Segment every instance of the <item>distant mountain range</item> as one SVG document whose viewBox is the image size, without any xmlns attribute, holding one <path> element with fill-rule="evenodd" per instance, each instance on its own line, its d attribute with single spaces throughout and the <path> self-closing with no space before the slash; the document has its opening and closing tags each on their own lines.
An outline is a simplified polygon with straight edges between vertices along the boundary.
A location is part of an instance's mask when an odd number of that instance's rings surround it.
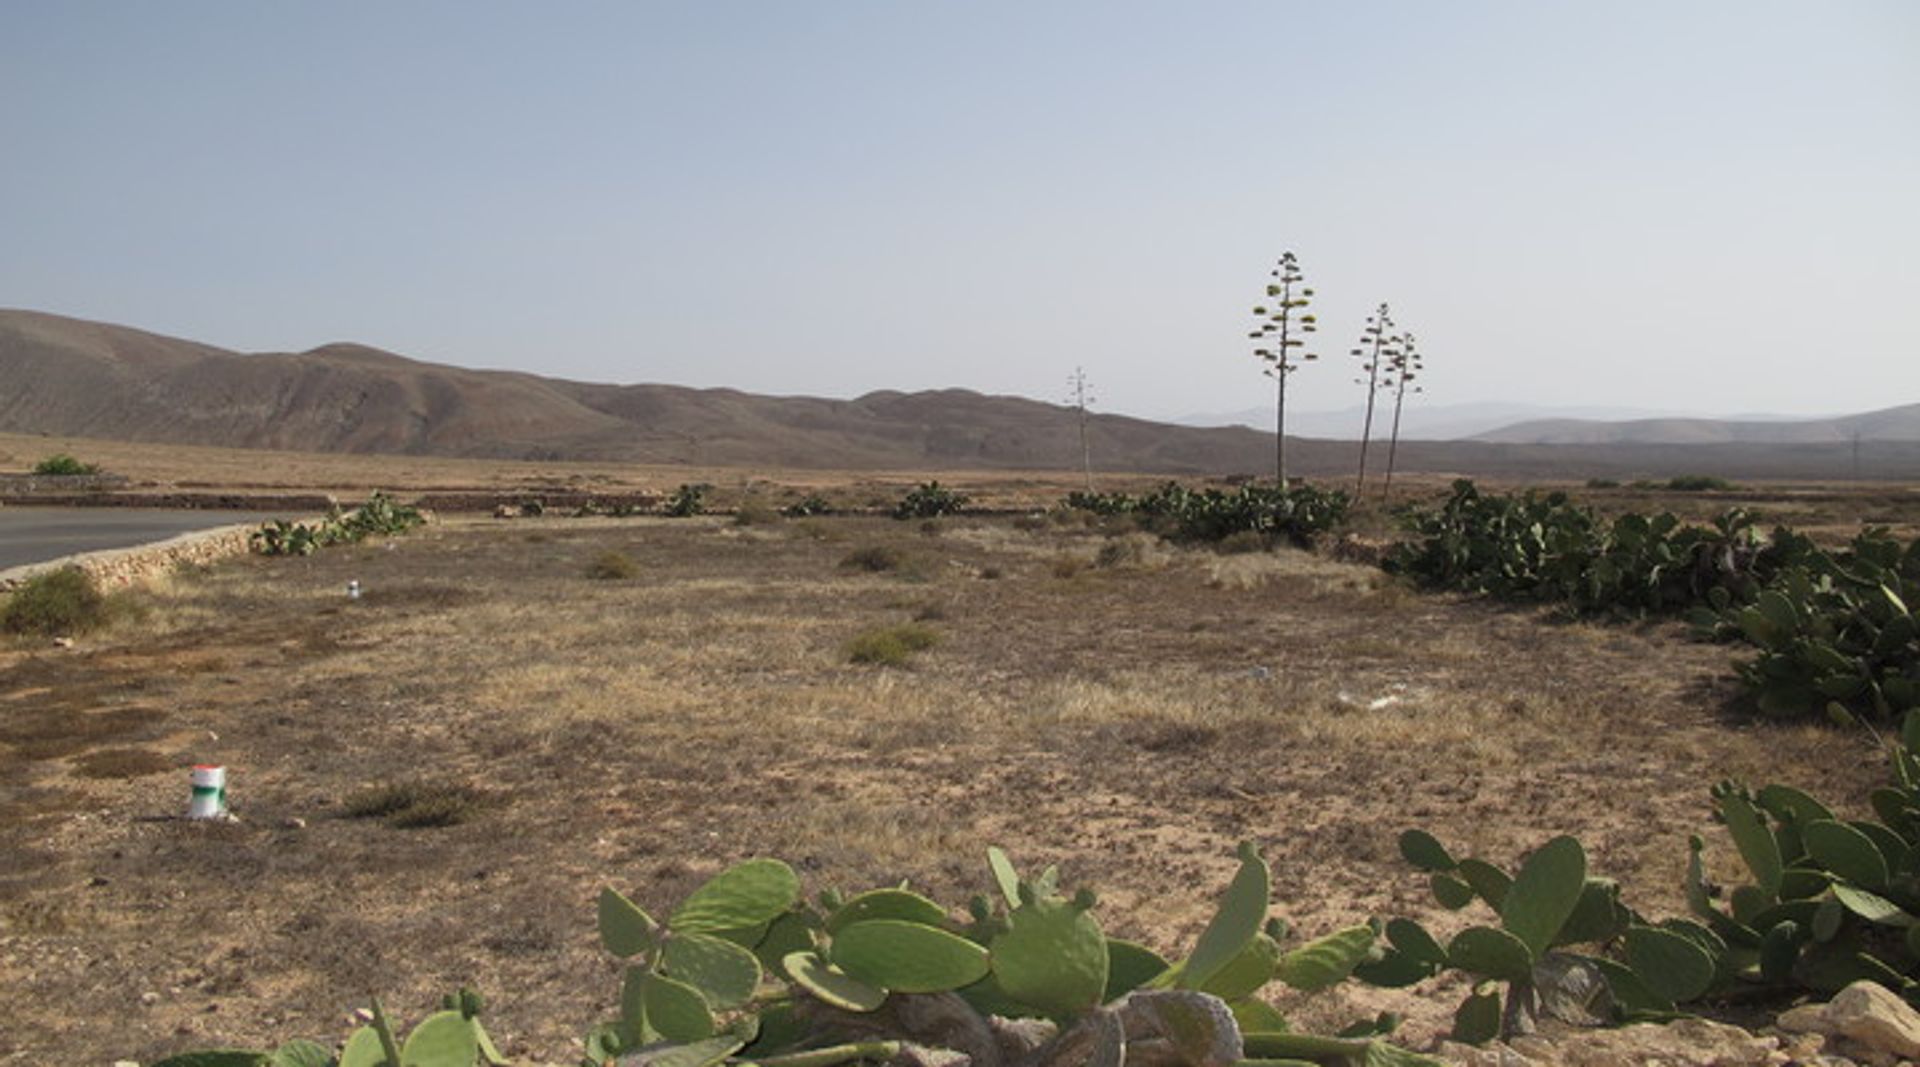
<svg viewBox="0 0 1920 1067">
<path fill-rule="evenodd" d="M 125 327 L 31 311 L 0 309 L 0 431 L 248 448 L 725 466 L 888 470 L 1075 469 L 1082 459 L 1075 411 L 1034 400 L 954 389 L 912 393 L 880 391 L 851 400 L 761 396 L 730 389 L 598 384 L 421 362 L 359 344 L 332 344 L 301 353 L 245 354 Z M 1473 441 L 1411 440 L 1516 412 L 1496 404 L 1434 410 L 1430 423 L 1408 418 L 1398 456 L 1402 470 L 1530 478 L 1715 474 L 1729 477 L 1920 478 L 1920 404 L 1837 419 L 1784 422 L 1734 422 L 1665 418 L 1610 423 L 1564 418 L 1476 429 Z M 1273 435 L 1243 426 L 1185 426 L 1098 413 L 1088 421 L 1095 464 L 1101 470 L 1175 475 L 1262 474 L 1272 471 Z M 1345 476 L 1357 460 L 1357 418 L 1344 428 L 1302 420 L 1289 425 L 1289 468 L 1302 477 Z"/>
<path fill-rule="evenodd" d="M 1641 443 L 1647 444 L 1851 442 L 1856 433 L 1864 440 L 1920 441 L 1920 403 L 1851 416 L 1813 418 L 1756 414 L 1717 418 L 1642 409 L 1597 407 L 1550 407 L 1510 403 L 1471 403 L 1450 405 L 1408 405 L 1402 416 L 1402 439 L 1433 441 L 1473 440 L 1525 444 Z M 1334 411 L 1288 411 L 1288 434 L 1308 437 L 1357 438 L 1364 419 L 1364 407 Z M 1270 406 L 1208 415 L 1182 416 L 1173 422 L 1202 428 L 1238 425 L 1271 429 L 1275 414 Z"/>
</svg>

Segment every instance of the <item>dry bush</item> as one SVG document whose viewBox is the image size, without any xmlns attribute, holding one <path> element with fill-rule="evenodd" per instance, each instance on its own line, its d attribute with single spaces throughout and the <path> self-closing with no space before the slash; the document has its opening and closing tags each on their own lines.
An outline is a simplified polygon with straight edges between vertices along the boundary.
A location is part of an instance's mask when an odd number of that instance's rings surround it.
<svg viewBox="0 0 1920 1067">
<path fill-rule="evenodd" d="M 765 525 L 779 523 L 784 519 L 781 513 L 770 504 L 758 496 L 750 496 L 743 499 L 737 506 L 733 514 L 732 523 L 737 526 Z"/>
<path fill-rule="evenodd" d="M 882 573 L 900 570 L 907 562 L 907 556 L 896 548 L 884 545 L 867 545 L 854 550 L 841 560 L 839 566 L 844 569 L 856 570 L 871 573 Z"/>
<path fill-rule="evenodd" d="M 35 575 L 17 587 L 0 610 L 0 628 L 10 633 L 46 636 L 74 635 L 99 629 L 109 622 L 108 602 L 87 574 L 77 568 L 67 567 Z"/>
<path fill-rule="evenodd" d="M 915 653 L 931 648 L 938 643 L 938 634 L 929 627 L 911 623 L 869 629 L 856 636 L 845 646 L 849 663 L 883 666 L 901 666 L 909 662 Z"/>
<path fill-rule="evenodd" d="M 589 565 L 586 572 L 588 577 L 599 580 L 628 580 L 637 577 L 641 571 L 637 562 L 624 552 L 616 550 L 601 552 Z"/>
</svg>

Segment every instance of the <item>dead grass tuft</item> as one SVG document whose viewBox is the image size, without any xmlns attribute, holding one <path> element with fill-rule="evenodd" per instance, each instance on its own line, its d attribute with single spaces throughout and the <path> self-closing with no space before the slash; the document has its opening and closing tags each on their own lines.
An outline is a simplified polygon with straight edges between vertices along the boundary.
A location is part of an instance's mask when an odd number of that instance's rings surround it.
<svg viewBox="0 0 1920 1067">
<path fill-rule="evenodd" d="M 452 826 L 468 821 L 498 801 L 492 794 L 464 783 L 421 781 L 404 781 L 370 787 L 348 797 L 344 803 L 343 813 L 347 818 L 363 819 L 378 818 L 397 828 L 432 828 Z"/>
<path fill-rule="evenodd" d="M 907 555 L 898 549 L 888 545 L 866 545 L 854 550 L 841 559 L 840 568 L 871 573 L 882 573 L 900 570 L 907 562 Z"/>
<path fill-rule="evenodd" d="M 176 762 L 155 750 L 129 747 L 102 749 L 89 752 L 73 760 L 75 769 L 81 777 L 101 779 L 122 779 L 162 773 L 175 769 Z"/>
<path fill-rule="evenodd" d="M 640 572 L 639 564 L 627 553 L 616 550 L 609 550 L 598 554 L 586 569 L 587 577 L 598 580 L 630 580 L 639 576 Z"/>
<path fill-rule="evenodd" d="M 875 628 L 865 631 L 851 639 L 846 646 L 846 656 L 849 663 L 882 666 L 902 666 L 909 662 L 915 653 L 935 647 L 939 639 L 937 632 L 928 627 L 912 623 L 907 623 Z"/>
</svg>

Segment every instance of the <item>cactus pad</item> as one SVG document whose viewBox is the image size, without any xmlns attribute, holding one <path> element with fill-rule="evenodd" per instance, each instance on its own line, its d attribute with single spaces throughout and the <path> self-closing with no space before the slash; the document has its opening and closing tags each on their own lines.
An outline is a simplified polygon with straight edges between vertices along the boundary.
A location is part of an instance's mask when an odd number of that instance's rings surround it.
<svg viewBox="0 0 1920 1067">
<path fill-rule="evenodd" d="M 1692 1000 L 1703 994 L 1712 984 L 1716 970 L 1714 958 L 1691 938 L 1669 929 L 1645 926 L 1631 926 L 1624 935 L 1627 963 L 1648 989 L 1663 999 L 1675 1003 Z"/>
<path fill-rule="evenodd" d="M 1738 794 L 1730 793 L 1720 798 L 1720 810 L 1737 848 L 1761 890 L 1770 897 L 1777 897 L 1784 865 L 1777 838 L 1765 824 L 1754 807 Z"/>
<path fill-rule="evenodd" d="M 1885 858 L 1867 835 L 1850 825 L 1832 820 L 1816 820 L 1803 827 L 1804 844 L 1816 862 L 1835 875 L 1869 890 L 1878 891 L 1885 889 L 1889 876 Z"/>
<path fill-rule="evenodd" d="M 471 1021 L 456 1010 L 437 1012 L 423 1020 L 408 1036 L 402 1049 L 402 1063 L 414 1067 L 472 1067 L 479 1054 L 478 1041 Z"/>
<path fill-rule="evenodd" d="M 1241 866 L 1224 894 L 1218 911 L 1200 936 L 1192 953 L 1186 962 L 1179 983 L 1183 988 L 1196 989 L 1237 956 L 1260 930 L 1266 916 L 1271 892 L 1271 872 L 1250 843 L 1243 843 L 1240 849 Z"/>
<path fill-rule="evenodd" d="M 665 974 L 697 989 L 713 1009 L 734 1008 L 750 999 L 760 981 L 761 967 L 754 954 L 729 941 L 701 934 L 677 933 L 666 944 L 661 953 L 661 967 Z"/>
<path fill-rule="evenodd" d="M 1102 1002 L 1109 1002 L 1130 991 L 1142 987 L 1168 970 L 1172 966 L 1169 962 L 1151 949 L 1133 942 L 1107 937 L 1106 943 L 1109 960 L 1107 985 L 1102 997 Z"/>
<path fill-rule="evenodd" d="M 784 958 L 782 969 L 794 982 L 816 998 L 830 1006 L 857 1013 L 868 1013 L 877 1010 L 885 1001 L 887 993 L 858 980 L 831 966 L 811 952 L 795 952 Z"/>
<path fill-rule="evenodd" d="M 1477 925 L 1461 931 L 1448 943 L 1447 956 L 1451 965 L 1471 973 L 1494 979 L 1521 982 L 1530 980 L 1533 957 L 1525 942 L 1507 930 Z"/>
<path fill-rule="evenodd" d="M 1574 910 L 1584 890 L 1586 879 L 1586 863 L 1583 849 L 1575 838 L 1564 835 L 1553 839 L 1529 856 L 1499 906 L 1503 927 L 1523 941 L 1535 960 L 1544 954 Z"/>
<path fill-rule="evenodd" d="M 1201 991 L 1213 994 L 1229 1002 L 1248 996 L 1267 984 L 1275 975 L 1275 969 L 1280 960 L 1279 946 L 1271 936 L 1263 932 L 1256 935 L 1243 951 L 1202 985 Z"/>
<path fill-rule="evenodd" d="M 639 954 L 654 947 L 658 936 L 658 924 L 643 910 L 622 894 L 610 887 L 603 887 L 597 905 L 599 933 L 603 944 L 614 955 L 624 958 Z"/>
<path fill-rule="evenodd" d="M 831 934 L 838 933 L 842 928 L 855 922 L 878 919 L 894 919 L 938 927 L 946 921 L 946 911 L 937 903 L 921 895 L 902 889 L 886 888 L 862 893 L 848 900 L 825 920 L 825 928 Z"/>
<path fill-rule="evenodd" d="M 1399 835 L 1398 844 L 1402 856 L 1416 868 L 1431 872 L 1452 871 L 1458 864 L 1443 845 L 1432 834 L 1416 829 L 1410 829 Z"/>
<path fill-rule="evenodd" d="M 880 988 L 905 993 L 949 992 L 977 981 L 990 970 L 986 948 L 936 927 L 893 919 L 880 919 L 849 924 L 833 940 L 830 951 L 832 963 L 854 978 Z"/>
<path fill-rule="evenodd" d="M 656 974 L 646 974 L 640 979 L 639 990 L 646 1025 L 669 1041 L 688 1042 L 703 1040 L 714 1035 L 714 1022 L 708 1003 L 695 987 L 682 981 Z"/>
<path fill-rule="evenodd" d="M 1103 1002 L 1109 975 L 1109 948 L 1099 925 L 1085 909 L 1056 899 L 1039 898 L 1012 911 L 1007 930 L 991 941 L 991 967 L 996 980 L 1007 995 L 1048 1015 L 1065 1016 L 1079 1012 Z"/>
<path fill-rule="evenodd" d="M 800 895 L 797 875 L 785 863 L 770 859 L 754 859 L 738 864 L 719 873 L 693 892 L 671 915 L 668 926 L 675 931 L 714 933 L 768 923 L 789 909 Z"/>
<path fill-rule="evenodd" d="M 1315 992 L 1336 984 L 1347 977 L 1368 955 L 1376 938 L 1371 926 L 1357 925 L 1324 936 L 1292 950 L 1280 958 L 1276 967 L 1277 976 L 1288 985 L 1303 992 Z"/>
</svg>

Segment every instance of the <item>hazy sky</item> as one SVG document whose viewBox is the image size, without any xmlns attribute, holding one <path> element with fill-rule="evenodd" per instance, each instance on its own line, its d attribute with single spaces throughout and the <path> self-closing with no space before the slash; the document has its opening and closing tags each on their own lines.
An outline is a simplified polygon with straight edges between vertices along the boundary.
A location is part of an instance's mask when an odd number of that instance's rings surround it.
<svg viewBox="0 0 1920 1067">
<path fill-rule="evenodd" d="M 1429 356 L 1429 404 L 1488 400 L 1814 414 L 1920 402 L 1920 2 L 1868 2 L 989 2 L 251 3 L 0 0 L 0 303 L 122 323 L 244 350 L 295 350 L 348 338 L 432 361 L 606 381 L 656 381 L 832 396 L 950 386 L 1060 400 L 1074 365 L 1085 365 L 1104 410 L 1160 416 L 1251 407 L 1270 396 L 1245 336 L 1272 260 L 1292 248 L 1319 292 L 1321 360 L 1292 379 L 1301 409 L 1341 409 L 1362 399 L 1346 354 L 1373 305 L 1386 299 Z"/>
</svg>

